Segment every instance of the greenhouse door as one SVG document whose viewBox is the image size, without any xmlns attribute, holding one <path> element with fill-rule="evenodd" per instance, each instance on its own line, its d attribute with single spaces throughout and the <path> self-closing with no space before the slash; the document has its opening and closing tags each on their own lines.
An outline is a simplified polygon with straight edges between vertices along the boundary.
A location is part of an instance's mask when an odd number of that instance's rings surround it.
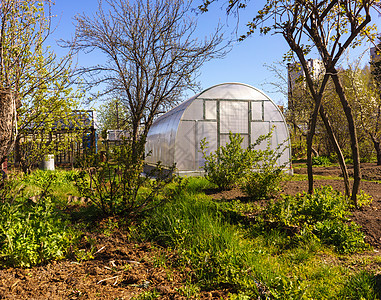
<svg viewBox="0 0 381 300">
<path fill-rule="evenodd" d="M 225 101 L 221 100 L 219 103 L 218 115 L 219 119 L 219 126 L 218 130 L 219 134 L 219 146 L 225 146 L 229 141 L 229 132 L 235 133 L 239 133 L 244 139 L 242 146 L 245 148 L 249 146 L 249 101 Z"/>
</svg>

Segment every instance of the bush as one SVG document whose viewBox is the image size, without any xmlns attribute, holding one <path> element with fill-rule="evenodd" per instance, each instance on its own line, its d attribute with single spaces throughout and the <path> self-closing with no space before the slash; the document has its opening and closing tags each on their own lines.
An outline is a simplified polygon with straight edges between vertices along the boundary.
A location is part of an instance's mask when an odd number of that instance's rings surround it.
<svg viewBox="0 0 381 300">
<path fill-rule="evenodd" d="M 360 230 L 359 226 L 355 224 L 347 224 L 349 212 L 349 206 L 346 197 L 329 186 L 314 190 L 314 194 L 301 194 L 294 196 L 283 196 L 281 200 L 277 201 L 272 201 L 262 213 L 258 219 L 260 222 L 265 221 L 277 226 L 280 228 L 291 227 L 298 228 L 300 233 L 298 237 L 302 239 L 311 237 L 320 239 L 323 243 L 334 246 L 337 252 L 342 253 L 350 253 L 370 248 L 364 241 L 364 236 Z"/>
<path fill-rule="evenodd" d="M 138 149 L 133 149 L 132 142 L 128 140 L 124 140 L 122 144 L 113 148 L 106 153 L 109 160 L 103 162 L 98 154 L 87 156 L 83 162 L 82 169 L 76 177 L 76 186 L 81 195 L 92 201 L 105 215 L 121 215 L 133 217 L 152 209 L 167 199 L 161 195 L 164 187 L 174 179 L 173 174 L 174 167 L 167 171 L 163 170 L 162 166 L 158 163 L 155 169 L 150 173 L 143 176 L 144 152 L 144 148 Z"/>
<path fill-rule="evenodd" d="M 68 254 L 71 246 L 76 243 L 79 238 L 79 234 L 76 230 L 69 226 L 69 222 L 64 215 L 60 214 L 55 208 L 54 203 L 48 193 L 48 185 L 40 196 L 38 203 L 33 203 L 31 200 L 20 197 L 19 194 L 12 194 L 8 193 L 8 197 L 3 197 L 0 202 L 0 265 L 7 266 L 16 266 L 29 267 L 54 259 L 62 259 Z M 3 186 L 3 190 L 7 189 L 11 186 L 19 186 L 20 182 L 16 180 L 9 179 Z"/>
<path fill-rule="evenodd" d="M 205 160 L 204 169 L 206 178 L 211 182 L 215 184 L 221 189 L 225 190 L 239 185 L 247 195 L 254 199 L 266 198 L 272 194 L 279 190 L 279 183 L 281 182 L 283 173 L 282 170 L 284 166 L 278 166 L 277 162 L 285 149 L 281 149 L 285 144 L 278 145 L 276 149 L 271 149 L 271 142 L 272 130 L 269 134 L 260 136 L 253 145 L 251 145 L 246 149 L 242 149 L 241 145 L 244 138 L 237 134 L 229 133 L 229 143 L 225 146 L 219 147 L 216 152 L 206 155 L 207 143 L 204 139 L 201 143 L 201 151 Z M 255 147 L 265 141 L 267 142 L 266 150 L 256 150 Z"/>
<path fill-rule="evenodd" d="M 251 165 L 246 151 L 243 150 L 241 146 L 243 139 L 239 134 L 232 134 L 230 131 L 229 136 L 229 142 L 224 146 L 219 147 L 215 152 L 208 155 L 206 154 L 207 146 L 207 142 L 204 138 L 201 142 L 201 151 L 205 160 L 204 166 L 205 176 L 209 181 L 217 185 L 221 189 L 225 190 L 230 189 L 239 183 Z"/>
<path fill-rule="evenodd" d="M 267 198 L 276 193 L 280 190 L 280 183 L 283 178 L 283 171 L 284 165 L 278 165 L 278 160 L 285 150 L 284 143 L 278 145 L 275 149 L 271 149 L 271 142 L 272 130 L 268 135 L 261 136 L 254 144 L 249 147 L 248 152 L 250 157 L 249 159 L 251 167 L 251 172 L 248 172 L 243 181 L 242 188 L 243 192 L 251 198 L 255 200 Z M 265 141 L 267 142 L 267 146 L 265 150 L 256 150 L 255 147 Z"/>
<path fill-rule="evenodd" d="M 312 165 L 317 166 L 330 166 L 332 164 L 330 159 L 328 157 L 324 156 L 316 156 L 318 157 L 313 157 L 312 160 Z"/>
</svg>

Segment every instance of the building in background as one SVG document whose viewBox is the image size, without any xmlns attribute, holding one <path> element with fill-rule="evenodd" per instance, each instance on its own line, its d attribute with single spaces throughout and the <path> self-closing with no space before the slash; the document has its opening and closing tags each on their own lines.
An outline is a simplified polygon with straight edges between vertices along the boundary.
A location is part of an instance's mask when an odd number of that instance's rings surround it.
<svg viewBox="0 0 381 300">
<path fill-rule="evenodd" d="M 292 109 L 294 99 L 299 98 L 301 94 L 307 87 L 305 78 L 305 74 L 300 63 L 294 63 L 292 64 L 290 63 L 287 65 L 288 69 L 288 107 Z M 325 73 L 325 69 L 322 61 L 318 59 L 308 59 L 307 64 L 309 69 L 312 73 L 312 77 L 314 81 L 321 79 Z"/>
</svg>

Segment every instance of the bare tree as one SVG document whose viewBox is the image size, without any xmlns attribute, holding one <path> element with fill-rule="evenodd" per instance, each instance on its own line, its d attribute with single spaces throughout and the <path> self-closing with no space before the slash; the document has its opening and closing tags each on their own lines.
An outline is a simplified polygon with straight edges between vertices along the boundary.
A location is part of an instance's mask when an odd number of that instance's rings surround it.
<svg viewBox="0 0 381 300">
<path fill-rule="evenodd" d="M 101 94 L 119 98 L 128 109 L 131 119 L 131 137 L 135 148 L 144 146 L 146 136 L 156 115 L 164 109 L 175 104 L 184 90 L 195 86 L 195 76 L 203 63 L 221 54 L 220 48 L 222 37 L 218 30 L 210 37 L 203 41 L 199 41 L 193 37 L 196 29 L 196 23 L 186 15 L 190 9 L 190 4 L 181 0 L 139 0 L 131 2 L 120 0 L 99 1 L 98 12 L 92 16 L 80 15 L 75 17 L 76 23 L 76 35 L 74 41 L 66 43 L 76 50 L 86 52 L 99 51 L 104 55 L 105 63 L 80 69 L 78 73 L 85 74 L 86 83 L 90 86 L 103 85 L 104 89 Z"/>
</svg>

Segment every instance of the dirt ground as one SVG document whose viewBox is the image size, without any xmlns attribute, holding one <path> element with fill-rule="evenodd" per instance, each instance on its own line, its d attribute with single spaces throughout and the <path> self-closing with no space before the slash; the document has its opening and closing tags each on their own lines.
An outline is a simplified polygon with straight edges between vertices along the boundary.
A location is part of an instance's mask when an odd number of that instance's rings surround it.
<svg viewBox="0 0 381 300">
<path fill-rule="evenodd" d="M 94 242 L 92 247 L 95 247 L 94 259 L 80 262 L 73 259 L 51 263 L 29 269 L 17 268 L 0 269 L 0 299 L 125 299 L 131 299 L 145 292 L 156 290 L 160 295 L 159 299 L 187 299 L 187 276 L 190 270 L 179 270 L 168 266 L 168 264 L 176 264 L 177 258 L 175 254 L 157 246 L 148 243 L 138 244 L 127 242 L 127 237 L 121 232 L 116 232 L 108 236 L 103 233 L 88 235 Z M 351 219 L 362 226 L 367 242 L 374 246 L 377 251 L 381 250 L 381 182 L 381 168 L 373 164 L 362 164 L 363 180 L 360 188 L 373 197 L 373 202 L 371 206 L 353 212 Z M 288 181 L 283 184 L 283 194 L 294 194 L 305 191 L 307 187 L 307 181 Z M 226 299 L 229 290 L 223 290 L 202 292 L 197 299 Z M 336 167 L 321 167 L 313 169 L 315 175 L 340 176 L 340 170 Z M 341 180 L 315 180 L 315 187 L 330 185 L 343 192 L 344 187 Z M 212 197 L 230 199 L 245 197 L 239 190 L 234 190 L 212 194 Z M 295 174 L 306 174 L 306 168 L 295 168 Z M 160 257 L 168 259 L 167 265 Z M 82 248 L 89 249 L 85 242 Z"/>
</svg>

